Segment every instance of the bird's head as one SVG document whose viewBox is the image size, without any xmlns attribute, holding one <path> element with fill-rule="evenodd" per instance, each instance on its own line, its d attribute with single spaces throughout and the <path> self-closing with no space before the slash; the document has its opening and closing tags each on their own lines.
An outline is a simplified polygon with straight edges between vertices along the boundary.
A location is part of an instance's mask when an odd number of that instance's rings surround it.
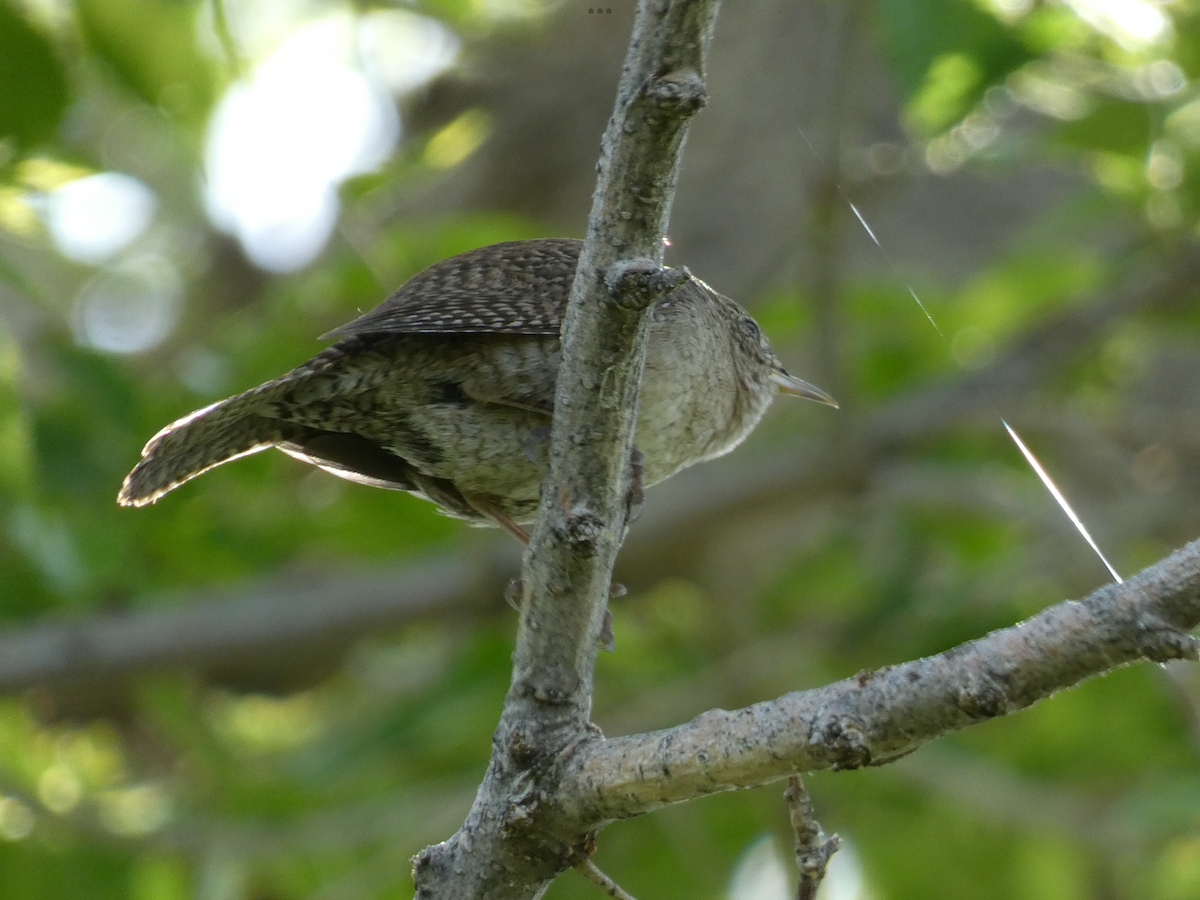
<svg viewBox="0 0 1200 900">
<path fill-rule="evenodd" d="M 742 352 L 760 372 L 765 369 L 767 382 L 777 388 L 779 392 L 811 400 L 836 408 L 840 406 L 832 396 L 814 385 L 788 373 L 775 354 L 769 341 L 756 321 L 745 312 L 741 310 L 736 323 L 736 340 Z"/>
</svg>

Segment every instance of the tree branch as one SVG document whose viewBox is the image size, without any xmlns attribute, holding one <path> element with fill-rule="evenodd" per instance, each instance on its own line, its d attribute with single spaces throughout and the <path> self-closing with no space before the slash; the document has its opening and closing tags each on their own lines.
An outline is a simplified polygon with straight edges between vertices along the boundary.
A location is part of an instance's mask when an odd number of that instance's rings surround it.
<svg viewBox="0 0 1200 900">
<path fill-rule="evenodd" d="M 616 556 L 625 533 L 631 457 L 651 305 L 672 287 L 672 277 L 662 269 L 663 241 L 688 122 L 705 103 L 704 59 L 715 18 L 718 0 L 641 0 L 613 114 L 603 139 L 597 190 L 563 325 L 563 356 L 557 383 L 548 477 L 542 486 L 540 511 L 525 558 L 523 604 L 514 657 L 513 679 L 495 736 L 491 763 L 468 819 L 454 837 L 419 854 L 413 866 L 418 898 L 523 898 L 540 896 L 557 875 L 589 855 L 592 844 L 587 823 L 563 814 L 557 803 L 559 768 L 572 749 L 593 734 L 590 719 L 594 665 Z"/>
<path fill-rule="evenodd" d="M 590 742 L 575 753 L 564 775 L 563 789 L 597 825 L 712 793 L 760 785 L 797 772 L 887 764 L 930 740 L 981 721 L 1014 712 L 1089 678 L 1144 658 L 1157 662 L 1200 658 L 1197 640 L 1186 633 L 1200 624 L 1200 541 L 1196 541 L 1122 584 L 1105 586 L 1083 601 L 1059 603 L 1024 622 L 928 658 L 857 675 L 837 683 L 733 711 L 710 710 L 687 724 L 663 731 Z"/>
<path fill-rule="evenodd" d="M 789 785 L 784 794 L 789 810 L 789 817 L 795 837 L 794 847 L 799 875 L 797 895 L 798 900 L 815 900 L 833 854 L 839 849 L 840 839 L 838 835 L 827 836 L 816 817 L 814 805 L 799 774 L 790 776 Z"/>
<path fill-rule="evenodd" d="M 495 559 L 478 566 L 460 557 L 433 557 L 412 563 L 301 581 L 294 576 L 245 585 L 227 593 L 205 591 L 192 596 L 165 597 L 151 608 L 119 613 L 104 613 L 73 621 L 42 621 L 31 626 L 0 631 L 0 692 L 85 678 L 93 692 L 102 683 L 145 670 L 195 668 L 219 674 L 244 671 L 271 681 L 273 663 L 285 675 L 288 664 L 308 663 L 324 650 L 333 653 L 366 634 L 454 611 L 481 607 L 487 593 L 478 587 L 492 583 L 498 593 L 501 576 L 489 577 L 489 569 L 501 571 L 510 555 L 497 553 Z"/>
<path fill-rule="evenodd" d="M 558 379 L 549 474 L 542 491 L 542 504 L 525 562 L 525 601 L 514 661 L 514 692 L 563 707 L 573 727 L 586 723 L 591 705 L 592 671 L 615 558 L 624 534 L 629 472 L 650 309 L 654 301 L 677 285 L 660 273 L 669 208 L 674 196 L 679 160 L 690 117 L 704 105 L 703 60 L 717 5 L 711 0 L 663 3 L 643 1 L 639 9 L 613 115 L 603 140 L 599 181 L 563 327 L 563 360 Z"/>
</svg>

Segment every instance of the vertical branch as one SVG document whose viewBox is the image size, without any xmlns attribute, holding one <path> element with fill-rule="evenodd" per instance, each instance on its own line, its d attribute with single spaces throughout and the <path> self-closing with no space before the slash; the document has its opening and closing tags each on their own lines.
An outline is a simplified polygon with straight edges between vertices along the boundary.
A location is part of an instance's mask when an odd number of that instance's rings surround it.
<svg viewBox="0 0 1200 900">
<path fill-rule="evenodd" d="M 716 13 L 716 0 L 643 0 L 640 5 L 614 111 L 603 140 L 597 189 L 563 327 L 563 360 L 558 379 L 549 475 L 543 487 L 541 511 L 526 557 L 524 580 L 526 592 L 514 661 L 513 699 L 524 696 L 556 710 L 543 709 L 542 714 L 579 728 L 590 716 L 592 673 L 616 555 L 624 535 L 629 471 L 651 303 L 674 284 L 661 274 L 663 242 L 677 178 L 678 166 L 690 117 L 705 104 L 704 58 Z"/>
<path fill-rule="evenodd" d="M 549 472 L 543 485 L 540 512 L 524 559 L 524 593 L 510 689 L 494 739 L 491 763 L 466 822 L 453 839 L 422 851 L 413 865 L 418 900 L 438 898 L 502 900 L 539 897 L 557 874 L 589 857 L 596 824 L 558 802 L 562 767 L 576 749 L 597 736 L 590 723 L 593 673 L 615 558 L 625 533 L 633 441 L 651 305 L 679 281 L 662 267 L 663 243 L 688 123 L 705 102 L 704 63 L 719 0 L 641 0 L 614 110 L 603 139 L 597 188 L 563 326 L 563 356 L 557 382 Z"/>
<path fill-rule="evenodd" d="M 788 803 L 790 820 L 795 837 L 795 853 L 800 876 L 797 891 L 797 900 L 815 900 L 826 873 L 829 861 L 839 848 L 840 842 L 838 835 L 827 836 L 815 815 L 815 810 L 800 775 L 792 775 L 784 796 Z"/>
</svg>

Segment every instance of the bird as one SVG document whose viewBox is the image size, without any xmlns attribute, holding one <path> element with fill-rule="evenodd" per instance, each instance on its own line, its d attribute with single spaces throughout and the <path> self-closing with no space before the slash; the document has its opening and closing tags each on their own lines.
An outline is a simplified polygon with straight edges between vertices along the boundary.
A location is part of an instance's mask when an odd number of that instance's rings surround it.
<svg viewBox="0 0 1200 900">
<path fill-rule="evenodd" d="M 499 525 L 527 544 L 525 526 L 535 520 L 548 459 L 556 380 L 561 360 L 560 330 L 583 242 L 571 239 L 549 238 L 491 244 L 444 260 L 416 274 L 379 306 L 322 337 L 337 342 L 283 376 L 188 414 L 160 430 L 144 447 L 141 460 L 125 479 L 117 500 L 123 506 L 142 507 L 216 466 L 271 447 L 350 481 L 409 493 L 433 502 L 443 514 L 477 525 Z M 641 487 L 653 485 L 694 464 L 726 454 L 747 438 L 779 392 L 837 407 L 831 395 L 785 371 L 757 322 L 738 304 L 688 273 L 682 283 L 657 301 L 651 311 L 635 445 Z"/>
</svg>

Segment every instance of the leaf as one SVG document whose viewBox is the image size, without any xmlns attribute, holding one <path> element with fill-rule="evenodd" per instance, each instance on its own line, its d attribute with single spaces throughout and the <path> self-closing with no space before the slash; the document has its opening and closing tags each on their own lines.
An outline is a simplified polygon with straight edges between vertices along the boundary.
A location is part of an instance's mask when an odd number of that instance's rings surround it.
<svg viewBox="0 0 1200 900">
<path fill-rule="evenodd" d="M 9 5 L 0 3 L 0 138 L 13 138 L 19 146 L 28 147 L 47 141 L 52 137 L 67 107 L 69 99 L 68 83 L 60 61 L 50 41 L 13 10 Z"/>
<path fill-rule="evenodd" d="M 5 321 L 0 318 L 0 496 L 15 496 L 23 494 L 29 489 L 33 470 L 32 441 L 29 424 L 19 393 L 21 368 L 20 352 L 17 342 L 8 334 Z"/>
<path fill-rule="evenodd" d="M 1091 112 L 1081 119 L 1064 124 L 1059 130 L 1056 138 L 1058 142 L 1074 149 L 1101 151 L 1137 157 L 1144 157 L 1150 140 L 1154 114 L 1145 104 L 1106 98 L 1099 101 Z"/>
<path fill-rule="evenodd" d="M 91 48 L 106 61 L 124 84 L 149 104 L 162 107 L 180 119 L 198 127 L 203 125 L 216 96 L 217 74 L 214 63 L 203 55 L 196 42 L 198 3 L 172 0 L 81 0 L 76 7 L 82 32 Z"/>
<path fill-rule="evenodd" d="M 1002 23 L 967 0 L 883 0 L 879 6 L 879 28 L 885 53 L 909 105 L 909 125 L 929 135 L 943 130 L 965 115 L 982 96 L 986 88 L 1028 61 L 1032 54 Z"/>
</svg>

